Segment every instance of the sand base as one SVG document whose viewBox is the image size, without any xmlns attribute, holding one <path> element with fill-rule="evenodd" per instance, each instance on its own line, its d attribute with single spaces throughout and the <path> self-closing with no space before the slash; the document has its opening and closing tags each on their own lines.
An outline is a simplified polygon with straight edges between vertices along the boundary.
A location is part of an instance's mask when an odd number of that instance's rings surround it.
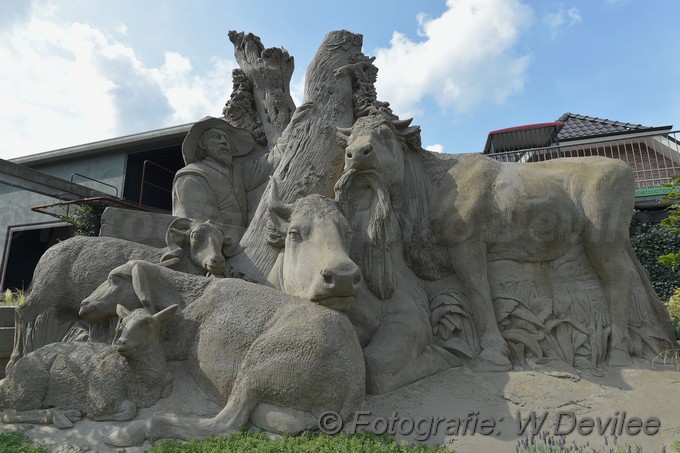
<svg viewBox="0 0 680 453">
<path fill-rule="evenodd" d="M 465 368 L 450 369 L 385 395 L 367 396 L 362 408 L 355 416 L 364 429 L 372 429 L 378 432 L 393 431 L 397 439 L 447 445 L 461 453 L 490 452 L 514 452 L 517 442 L 524 437 L 520 425 L 534 412 L 538 424 L 545 415 L 545 421 L 540 430 L 554 433 L 573 431 L 567 437 L 569 444 L 573 439 L 601 450 L 605 447 L 604 438 L 597 432 L 603 430 L 611 447 L 613 439 L 612 433 L 620 434 L 618 441 L 642 446 L 645 453 L 661 451 L 663 445 L 669 446 L 680 439 L 680 371 L 677 366 L 651 364 L 638 359 L 631 367 L 598 369 L 583 372 L 546 365 L 541 369 L 495 373 L 478 373 Z M 0 425 L 0 430 L 12 430 L 29 427 L 27 434 L 54 451 L 82 451 L 117 452 L 122 449 L 108 447 L 100 441 L 101 431 L 119 423 L 107 423 L 82 420 L 71 429 L 60 430 L 50 426 L 28 425 Z M 137 419 L 144 419 L 155 413 L 174 413 L 187 416 L 206 417 L 217 413 L 220 408 L 206 398 L 180 363 L 174 363 L 173 368 L 176 378 L 174 392 L 153 407 L 140 410 Z M 126 452 L 143 452 L 152 445 L 148 443 L 140 447 L 126 448 Z M 345 431 L 352 431 L 352 420 L 347 423 Z M 581 435 L 576 431 L 575 423 L 581 425 Z M 531 425 L 523 433 L 530 434 Z"/>
</svg>

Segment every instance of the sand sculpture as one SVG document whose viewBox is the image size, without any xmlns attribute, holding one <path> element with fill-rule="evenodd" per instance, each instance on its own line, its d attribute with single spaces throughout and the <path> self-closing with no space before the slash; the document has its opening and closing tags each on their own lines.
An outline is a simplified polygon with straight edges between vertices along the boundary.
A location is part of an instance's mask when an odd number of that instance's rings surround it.
<svg viewBox="0 0 680 453">
<path fill-rule="evenodd" d="M 98 272 L 87 285 L 91 294 L 74 295 L 67 305 L 78 307 L 85 321 L 115 325 L 117 303 L 123 317 L 140 308 L 162 313 L 177 305 L 177 313 L 159 329 L 164 361 L 185 361 L 199 387 L 223 409 L 209 417 L 155 416 L 110 429 L 103 439 L 112 445 L 127 446 L 155 439 L 201 437 L 230 432 L 247 423 L 278 433 L 295 433 L 315 427 L 319 414 L 332 409 L 346 418 L 359 408 L 365 393 L 380 395 L 451 367 L 467 366 L 477 370 L 503 371 L 553 362 L 572 367 L 592 368 L 630 364 L 631 357 L 651 357 L 675 340 L 667 314 L 631 248 L 627 230 L 633 211 L 632 172 L 621 161 L 595 157 L 526 164 L 499 163 L 482 156 L 442 156 L 421 148 L 419 127 L 395 116 L 388 103 L 378 100 L 374 85 L 378 70 L 362 51 L 362 37 L 343 30 L 327 34 L 307 70 L 304 103 L 296 108 L 288 91 L 294 61 L 283 48 L 266 49 L 255 35 L 229 32 L 241 68 L 233 72 L 234 89 L 221 117 L 201 120 L 189 135 L 182 152 L 191 157 L 199 145 L 219 162 L 219 152 L 230 152 L 215 180 L 255 167 L 260 186 L 231 182 L 234 216 L 245 228 L 238 254 L 221 257 L 200 271 L 231 268 L 250 280 L 189 275 L 136 255 L 125 258 L 150 261 L 111 262 L 104 277 Z M 189 159 L 176 187 L 176 213 L 210 216 L 185 205 L 202 201 L 183 195 L 183 187 L 208 181 L 204 174 L 190 172 L 197 159 Z M 39 318 L 45 308 L 32 291 L 26 306 Z M 14 380 L 25 368 L 18 353 L 9 370 Z M 0 405 L 6 410 L 26 409 L 4 395 Z M 60 245 L 62 255 L 79 246 L 75 238 Z M 224 212 L 197 220 L 229 221 Z M 48 409 L 51 403 L 45 399 L 30 410 Z M 75 422 L 73 407 L 60 407 Z M 55 420 L 43 413 L 33 419 Z"/>
</svg>

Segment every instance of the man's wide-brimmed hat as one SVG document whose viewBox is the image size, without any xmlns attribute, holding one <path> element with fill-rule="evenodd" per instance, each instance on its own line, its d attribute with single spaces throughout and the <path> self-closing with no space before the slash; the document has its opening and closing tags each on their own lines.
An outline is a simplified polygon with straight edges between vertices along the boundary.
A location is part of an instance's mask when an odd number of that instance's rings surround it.
<svg viewBox="0 0 680 453">
<path fill-rule="evenodd" d="M 196 122 L 190 129 L 182 144 L 182 152 L 185 164 L 188 165 L 198 160 L 203 157 L 198 155 L 197 148 L 199 139 L 204 131 L 211 128 L 216 128 L 225 131 L 230 139 L 231 145 L 232 156 L 237 157 L 246 155 L 251 151 L 254 145 L 254 140 L 251 134 L 248 130 L 233 126 L 222 118 L 208 116 Z"/>
</svg>

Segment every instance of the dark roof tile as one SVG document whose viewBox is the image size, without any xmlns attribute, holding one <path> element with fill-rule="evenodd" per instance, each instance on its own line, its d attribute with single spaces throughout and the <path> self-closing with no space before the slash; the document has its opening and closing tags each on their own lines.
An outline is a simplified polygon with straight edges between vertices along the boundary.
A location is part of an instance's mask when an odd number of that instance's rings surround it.
<svg viewBox="0 0 680 453">
<path fill-rule="evenodd" d="M 588 116 L 569 113 L 565 113 L 557 121 L 565 123 L 558 135 L 559 141 L 581 138 L 606 135 L 637 130 L 644 130 L 650 128 L 639 124 L 626 123 Z"/>
</svg>

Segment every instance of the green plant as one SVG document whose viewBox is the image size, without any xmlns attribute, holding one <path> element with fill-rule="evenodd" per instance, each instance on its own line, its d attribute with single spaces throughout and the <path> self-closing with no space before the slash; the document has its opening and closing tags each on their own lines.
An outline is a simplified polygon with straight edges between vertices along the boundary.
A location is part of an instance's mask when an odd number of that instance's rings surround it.
<svg viewBox="0 0 680 453">
<path fill-rule="evenodd" d="M 677 338 L 680 338 L 680 288 L 678 288 L 671 297 L 668 301 L 666 305 L 670 315 Z"/>
<path fill-rule="evenodd" d="M 673 448 L 678 452 L 680 452 L 680 441 L 675 441 L 672 445 Z"/>
<path fill-rule="evenodd" d="M 659 262 L 659 257 L 680 250 L 680 235 L 674 233 L 659 225 L 633 223 L 630 230 L 631 244 L 640 262 L 649 274 L 654 289 L 662 300 L 669 300 L 676 288 L 680 287 L 680 274 L 670 267 Z"/>
<path fill-rule="evenodd" d="M 4 452 L 29 453 L 48 453 L 49 451 L 45 447 L 38 443 L 34 444 L 31 441 L 25 433 L 25 430 L 18 430 L 20 431 L 6 432 L 0 432 L 0 451 Z"/>
<path fill-rule="evenodd" d="M 666 185 L 671 188 L 670 192 L 664 197 L 664 201 L 672 202 L 672 205 L 668 208 L 669 216 L 661 222 L 661 227 L 667 231 L 676 235 L 680 234 L 680 175 L 676 175 L 671 183 Z M 680 263 L 680 254 L 677 249 L 675 251 L 667 253 L 659 257 L 659 262 L 671 267 L 673 270 L 677 270 Z"/>
<path fill-rule="evenodd" d="M 264 453 L 285 452 L 315 452 L 326 453 L 345 452 L 349 453 L 356 452 L 398 453 L 402 452 L 415 453 L 423 452 L 452 453 L 444 447 L 428 447 L 424 445 L 410 445 L 406 443 L 398 443 L 392 437 L 384 435 L 380 436 L 368 433 L 362 433 L 347 437 L 343 434 L 333 436 L 322 434 L 306 432 L 299 436 L 279 436 L 270 439 L 263 432 L 242 430 L 228 436 L 212 437 L 201 441 L 193 440 L 184 443 L 176 441 L 165 441 L 150 449 L 148 453 L 167 453 L 190 452 L 202 453 L 230 451 L 243 451 Z"/>
<path fill-rule="evenodd" d="M 597 453 L 601 452 L 614 453 L 642 453 L 642 448 L 638 445 L 622 444 L 618 444 L 618 439 L 616 435 L 610 437 L 604 435 L 602 448 L 597 448 L 588 442 L 584 445 L 580 445 L 574 440 L 569 444 L 565 436 L 553 436 L 546 432 L 543 432 L 537 435 L 530 434 L 525 436 L 517 442 L 516 453 Z M 665 453 L 665 446 L 661 452 Z"/>
<path fill-rule="evenodd" d="M 20 290 L 13 291 L 8 289 L 2 294 L 2 298 L 0 298 L 0 306 L 18 306 L 22 305 L 25 301 L 26 297 L 26 293 L 24 291 Z"/>
<path fill-rule="evenodd" d="M 97 236 L 99 231 L 101 216 L 103 212 L 103 208 L 99 207 L 95 207 L 88 205 L 78 205 L 73 208 L 72 214 L 67 215 L 62 217 L 63 220 L 75 226 L 75 236 Z"/>
</svg>

